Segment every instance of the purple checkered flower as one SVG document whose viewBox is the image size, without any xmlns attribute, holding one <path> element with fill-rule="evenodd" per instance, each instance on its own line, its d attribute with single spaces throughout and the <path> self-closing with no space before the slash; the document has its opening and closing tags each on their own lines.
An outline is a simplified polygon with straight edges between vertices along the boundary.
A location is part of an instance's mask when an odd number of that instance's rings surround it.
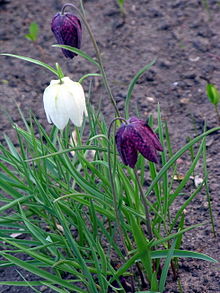
<svg viewBox="0 0 220 293">
<path fill-rule="evenodd" d="M 124 164 L 134 168 L 137 161 L 138 153 L 139 151 L 147 160 L 157 163 L 158 161 L 157 155 L 157 151 L 162 151 L 163 149 L 161 144 L 157 136 L 147 124 L 145 121 L 141 120 L 136 117 L 131 117 L 127 122 L 127 124 L 122 124 L 122 126 L 117 130 L 115 138 L 116 140 L 116 145 L 120 156 Z"/>
<path fill-rule="evenodd" d="M 55 36 L 58 43 L 62 45 L 67 45 L 80 49 L 82 36 L 82 29 L 80 21 L 75 15 L 68 13 L 63 14 L 61 13 L 57 13 L 52 20 L 51 27 L 51 29 Z M 64 55 L 68 58 L 72 58 L 78 54 L 72 52 L 68 50 L 62 49 Z"/>
</svg>

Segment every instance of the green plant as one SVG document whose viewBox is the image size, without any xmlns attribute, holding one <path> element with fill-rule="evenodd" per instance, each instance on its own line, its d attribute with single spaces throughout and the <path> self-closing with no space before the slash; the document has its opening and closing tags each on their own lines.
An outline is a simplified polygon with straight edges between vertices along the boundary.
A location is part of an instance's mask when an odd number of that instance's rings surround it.
<svg viewBox="0 0 220 293">
<path fill-rule="evenodd" d="M 116 2 L 118 6 L 123 17 L 125 17 L 126 13 L 125 8 L 124 9 L 125 0 L 116 0 Z"/>
<path fill-rule="evenodd" d="M 29 25 L 29 33 L 26 34 L 25 37 L 26 38 L 29 40 L 33 41 L 33 42 L 37 41 L 39 33 L 39 25 L 37 23 L 33 22 Z"/>
<path fill-rule="evenodd" d="M 218 105 L 220 101 L 220 93 L 214 84 L 208 83 L 207 82 L 206 88 L 206 92 L 210 102 L 213 104 L 215 109 L 218 121 L 220 124 L 220 114 L 218 109 Z"/>
<path fill-rule="evenodd" d="M 207 223 L 186 226 L 184 211 L 207 184 L 206 152 L 205 143 L 206 136 L 220 129 L 220 127 L 213 128 L 192 139 L 177 152 L 173 153 L 167 126 L 162 120 L 160 106 L 158 105 L 156 122 L 149 116 L 148 123 L 158 135 L 161 145 L 161 168 L 151 161 L 147 164 L 143 157 L 139 156 L 131 168 L 124 165 L 121 161 L 116 150 L 114 135 L 115 131 L 114 127 L 109 127 L 103 116 L 101 111 L 96 112 L 91 104 L 87 103 L 88 116 L 79 126 L 74 128 L 74 139 L 72 133 L 72 126 L 69 122 L 64 129 L 53 126 L 48 133 L 33 115 L 27 120 L 19 109 L 24 124 L 23 128 L 13 124 L 19 144 L 18 150 L 9 137 L 5 135 L 5 144 L 0 146 L 0 188 L 4 191 L 0 196 L 1 203 L 0 236 L 3 248 L 0 252 L 4 259 L 0 261 L 0 267 L 18 266 L 38 276 L 39 281 L 0 282 L 7 285 L 28 286 L 37 291 L 38 286 L 44 285 L 56 292 L 108 292 L 111 288 L 113 292 L 165 292 L 168 271 L 171 265 L 174 275 L 178 274 L 178 258 L 193 258 L 216 263 L 214 259 L 202 253 L 181 249 L 184 233 Z M 99 73 L 88 73 L 79 80 L 82 85 L 85 79 L 94 75 L 102 78 L 107 94 L 115 112 L 111 125 L 121 126 L 120 121 L 124 121 L 120 114 L 109 86 L 99 50 L 85 16 L 82 0 L 80 15 L 85 24 L 93 43 L 97 56 L 96 60 L 81 50 L 67 45 L 54 45 L 77 54 L 92 64 Z M 191 165 L 180 183 L 176 184 L 173 179 L 175 172 L 177 159 L 193 148 L 194 152 Z M 54 67 L 32 58 L 9 54 L 1 54 L 34 63 L 48 70 L 58 78 L 57 87 L 61 89 L 63 74 L 59 64 Z M 129 106 L 134 88 L 140 76 L 153 65 L 154 60 L 138 72 L 128 86 L 123 117 L 129 119 Z M 204 162 L 204 181 L 198 186 L 188 191 L 186 186 L 197 165 L 202 159 Z M 20 252 L 30 257 L 25 262 L 19 258 Z M 19 233 L 26 235 L 25 239 L 18 239 L 12 235 Z M 150 186 L 145 187 L 145 178 L 150 178 Z M 189 193 L 188 200 L 183 200 L 182 194 Z M 137 147 L 136 143 L 131 139 L 128 144 Z M 54 99 L 61 98 L 55 89 Z M 47 115 L 57 115 L 56 107 L 53 106 L 54 113 Z M 90 86 L 88 96 L 90 97 L 92 86 Z M 145 135 L 152 135 L 150 131 Z"/>
</svg>

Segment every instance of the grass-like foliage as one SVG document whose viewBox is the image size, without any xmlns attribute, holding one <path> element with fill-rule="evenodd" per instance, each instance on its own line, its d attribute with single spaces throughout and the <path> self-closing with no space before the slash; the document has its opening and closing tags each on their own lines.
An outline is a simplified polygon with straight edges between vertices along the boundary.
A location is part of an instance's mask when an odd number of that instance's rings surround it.
<svg viewBox="0 0 220 293">
<path fill-rule="evenodd" d="M 140 154 L 135 168 L 130 168 L 122 163 L 115 146 L 115 126 L 119 127 L 124 118 L 112 119 L 111 128 L 106 122 L 101 111 L 96 111 L 91 104 L 87 102 L 88 117 L 84 120 L 82 126 L 72 129 L 70 122 L 62 131 L 53 126 L 49 132 L 32 116 L 26 120 L 20 110 L 24 127 L 13 124 L 19 147 L 16 147 L 9 137 L 5 135 L 5 142 L 0 147 L 0 204 L 0 238 L 2 245 L 0 267 L 15 267 L 27 270 L 38 277 L 37 282 L 24 279 L 18 282 L 0 281 L 0 285 L 4 284 L 29 287 L 36 293 L 43 284 L 55 292 L 149 292 L 165 292 L 168 272 L 171 267 L 174 278 L 178 278 L 178 258 L 193 258 L 205 261 L 216 262 L 213 258 L 201 253 L 183 250 L 183 234 L 206 223 L 194 223 L 190 226 L 186 226 L 186 210 L 193 200 L 203 190 L 208 192 L 208 179 L 206 161 L 206 136 L 220 129 L 220 127 L 213 128 L 192 139 L 174 154 L 167 126 L 162 119 L 159 105 L 157 111 L 158 117 L 156 122 L 149 116 L 148 125 L 155 129 L 163 149 L 160 153 L 159 164 L 148 162 Z M 99 50 L 85 18 L 84 22 L 92 39 L 97 56 L 95 60 L 79 49 L 64 45 L 56 46 L 76 53 L 99 69 L 99 73 L 89 73 L 80 79 L 81 84 L 86 77 L 101 76 L 109 98 L 115 110 L 115 115 L 119 117 L 119 112 L 107 80 Z M 34 59 L 17 55 L 3 54 L 39 65 L 55 74 L 61 81 L 55 86 L 65 88 L 65 82 L 70 87 L 71 81 L 62 81 L 63 73 L 59 64 L 54 67 Z M 177 160 L 186 153 L 193 153 L 191 165 L 180 182 L 174 180 L 177 173 Z M 124 117 L 129 119 L 129 106 L 132 96 L 132 92 L 139 77 L 154 64 L 154 60 L 138 72 L 128 86 Z M 202 182 L 196 187 L 189 183 L 197 165 L 202 160 L 204 177 Z M 208 194 L 210 217 L 214 232 L 214 227 L 209 192 Z M 151 140 L 155 140 L 155 134 L 148 129 Z M 81 17 L 84 18 L 84 12 L 81 0 Z M 61 95 L 55 99 L 63 99 Z M 79 85 L 74 85 L 76 91 Z M 187 198 L 182 196 L 187 192 Z M 21 260 L 25 255 L 27 260 Z M 147 135 L 142 133 L 142 138 Z M 50 97 L 52 103 L 54 97 Z M 55 120 L 57 114 L 53 114 Z M 24 236 L 20 240 L 19 235 Z"/>
<path fill-rule="evenodd" d="M 124 166 L 116 156 L 113 137 L 109 141 L 107 135 L 108 128 L 102 116 L 97 114 L 89 105 L 89 127 L 76 129 L 76 144 L 73 148 L 70 139 L 71 133 L 69 125 L 61 134 L 55 127 L 48 134 L 36 119 L 31 119 L 31 124 L 25 121 L 26 130 L 13 125 L 19 141 L 19 152 L 9 138 L 5 136 L 7 147 L 1 146 L 0 164 L 2 171 L 0 175 L 0 187 L 4 191 L 1 195 L 1 239 L 4 249 L 0 253 L 5 259 L 0 262 L 1 267 L 16 265 L 35 274 L 42 280 L 32 282 L 26 281 L 16 282 L 16 285 L 29 286 L 45 285 L 59 292 L 108 292 L 109 288 L 116 292 L 125 290 L 124 283 L 140 282 L 133 274 L 135 270 L 139 269 L 154 289 L 163 292 L 168 269 L 171 262 L 179 257 L 190 257 L 215 262 L 212 258 L 200 253 L 181 250 L 182 238 L 183 234 L 197 226 L 184 226 L 185 216 L 183 212 L 203 187 L 203 183 L 190 193 L 188 198 L 185 202 L 181 200 L 181 193 L 187 183 L 204 151 L 205 136 L 217 129 L 209 130 L 191 141 L 170 158 L 167 151 L 167 142 L 160 116 L 158 116 L 158 130 L 164 149 L 162 156 L 163 168 L 158 172 L 154 163 L 149 162 L 149 172 L 143 158 L 139 157 L 138 168 L 142 184 L 149 178 L 153 183 L 144 191 L 147 196 L 151 217 L 151 222 L 154 238 L 149 242 L 145 229 L 145 213 L 133 169 Z M 173 175 L 176 160 L 199 141 L 200 145 L 191 166 L 179 185 L 174 184 Z M 117 201 L 116 205 L 119 212 L 119 224 L 117 221 L 114 208 L 115 206 L 112 187 L 109 180 L 108 143 L 111 147 L 111 158 L 114 166 L 112 170 Z M 17 257 L 18 252 L 30 256 L 29 260 L 24 262 Z M 13 233 L 25 234 L 25 240 L 11 237 Z M 84 129 L 89 130 L 89 134 L 83 135 Z M 174 212 L 172 208 L 175 203 L 178 208 Z M 2 284 L 15 284 L 10 282 L 0 282 Z"/>
</svg>

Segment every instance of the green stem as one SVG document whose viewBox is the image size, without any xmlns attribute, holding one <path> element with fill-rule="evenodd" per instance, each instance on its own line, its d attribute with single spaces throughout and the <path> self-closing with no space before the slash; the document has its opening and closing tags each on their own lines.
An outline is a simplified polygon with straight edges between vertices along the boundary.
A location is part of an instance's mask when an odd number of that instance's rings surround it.
<svg viewBox="0 0 220 293">
<path fill-rule="evenodd" d="M 65 8 L 69 6 L 72 7 L 77 10 L 84 23 L 85 26 L 88 32 L 94 47 L 98 61 L 100 70 L 102 75 L 104 84 L 109 97 L 112 104 L 115 110 L 117 116 L 120 116 L 119 110 L 118 109 L 114 98 L 111 91 L 107 78 L 104 68 L 100 52 L 99 48 L 95 39 L 92 31 L 89 24 L 86 19 L 85 12 L 82 0 L 80 0 L 80 3 L 81 11 L 74 5 L 70 3 L 66 3 L 63 7 L 61 11 L 62 15 L 64 12 Z"/>
<path fill-rule="evenodd" d="M 103 77 L 103 81 L 108 94 L 112 104 L 115 110 L 117 116 L 120 116 L 119 109 L 118 111 L 117 106 L 111 91 L 107 78 L 104 68 L 100 52 L 99 48 L 95 39 L 92 31 L 86 19 L 85 14 L 83 14 L 82 17 L 83 20 L 87 30 L 89 34 L 93 44 L 100 67 L 100 70 Z M 82 0 L 80 0 L 81 6 L 82 8 L 83 6 Z M 84 9 L 83 10 L 84 12 Z"/>
<path fill-rule="evenodd" d="M 95 73 L 90 73 L 86 74 L 79 79 L 79 83 L 81 83 L 81 85 L 84 80 L 85 79 L 89 77 L 92 77 L 97 76 L 95 77 L 99 76 L 97 77 L 101 76 L 101 74 Z"/>
<path fill-rule="evenodd" d="M 210 218 L 212 229 L 212 231 L 215 238 L 216 236 L 215 223 L 213 214 L 211 201 L 211 197 L 208 184 L 208 173 L 207 166 L 206 149 L 206 145 L 204 142 L 203 149 L 203 169 L 205 180 L 205 186 L 207 199 L 209 211 Z"/>
<path fill-rule="evenodd" d="M 118 228 L 119 234 L 120 239 L 123 246 L 126 257 L 128 257 L 128 251 L 123 235 L 123 231 L 120 224 L 120 218 L 118 206 L 118 201 L 117 196 L 114 179 L 112 171 L 111 156 L 111 140 L 110 142 L 111 129 L 116 120 L 120 120 L 126 123 L 127 125 L 127 121 L 124 118 L 120 117 L 115 117 L 111 122 L 108 131 L 108 158 L 109 174 L 111 186 L 112 187 L 113 201 L 116 218 L 116 223 Z M 135 292 L 134 287 L 135 289 L 133 276 L 131 276 L 131 280 L 132 292 Z"/>
<path fill-rule="evenodd" d="M 149 212 L 147 201 L 146 201 L 144 193 L 141 185 L 140 182 L 139 178 L 137 174 L 137 170 L 135 168 L 134 171 L 135 176 L 139 189 L 142 202 L 144 206 L 145 211 L 146 223 L 147 230 L 149 238 L 149 240 L 150 242 L 153 238 L 153 232 L 152 230 L 150 217 Z"/>
<path fill-rule="evenodd" d="M 116 191 L 115 184 L 112 171 L 111 154 L 111 140 L 110 142 L 111 129 L 116 120 L 120 120 L 125 122 L 126 123 L 127 123 L 125 119 L 120 117 L 115 117 L 111 122 L 108 131 L 108 157 L 109 173 L 110 181 L 112 189 L 113 199 L 114 208 L 116 217 L 116 222 L 118 227 L 119 233 L 120 238 L 124 248 L 126 255 L 128 255 L 127 246 L 126 248 L 125 242 L 123 236 L 123 232 L 120 223 L 120 217 L 118 207 L 118 203 Z"/>
</svg>

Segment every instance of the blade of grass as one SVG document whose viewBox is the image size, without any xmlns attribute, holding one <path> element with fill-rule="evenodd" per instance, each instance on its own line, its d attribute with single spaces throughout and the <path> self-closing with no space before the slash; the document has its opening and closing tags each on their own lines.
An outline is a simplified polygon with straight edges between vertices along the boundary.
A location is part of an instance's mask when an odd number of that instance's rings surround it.
<svg viewBox="0 0 220 293">
<path fill-rule="evenodd" d="M 164 172 L 168 172 L 167 171 L 175 162 L 178 158 L 182 156 L 182 154 L 186 151 L 193 145 L 199 141 L 206 136 L 214 132 L 216 132 L 220 130 L 220 127 L 215 127 L 217 128 L 213 128 L 207 131 L 193 139 L 188 143 L 181 148 L 178 152 L 174 154 L 172 158 L 163 166 L 157 175 L 157 176 L 153 181 L 149 187 L 146 193 L 146 197 L 147 196 L 151 193 L 154 188 L 154 185 L 161 179 L 164 174 Z"/>
<path fill-rule="evenodd" d="M 13 57 L 26 61 L 33 63 L 37 65 L 39 65 L 49 70 L 53 73 L 58 76 L 58 74 L 56 70 L 54 68 L 47 64 L 38 60 L 31 58 L 23 56 L 16 55 L 12 54 L 5 53 L 1 53 L 0 55 L 5 56 Z"/>
<path fill-rule="evenodd" d="M 154 60 L 145 66 L 140 70 L 139 70 L 131 81 L 129 85 L 128 90 L 127 96 L 125 102 L 125 119 L 128 119 L 129 117 L 129 106 L 133 90 L 138 80 L 144 72 L 145 72 L 150 69 L 152 65 L 156 62 L 156 59 L 154 59 Z"/>
<path fill-rule="evenodd" d="M 171 260 L 173 256 L 174 251 L 176 243 L 176 242 L 175 238 L 174 240 L 171 247 L 168 251 L 168 253 L 163 267 L 161 277 L 159 283 L 159 290 L 160 292 L 164 292 L 165 288 L 165 285 L 166 281 L 169 268 Z"/>
<path fill-rule="evenodd" d="M 78 286 L 73 285 L 66 281 L 61 279 L 54 275 L 44 270 L 38 268 L 26 262 L 19 259 L 18 258 L 3 252 L 0 252 L 1 255 L 5 258 L 12 262 L 14 264 L 36 275 L 54 283 L 68 289 L 72 290 L 76 292 L 84 293 L 87 291 L 81 290 L 83 289 L 76 287 Z"/>
<path fill-rule="evenodd" d="M 77 54 L 87 60 L 95 65 L 99 68 L 100 67 L 98 63 L 91 57 L 86 53 L 81 50 L 77 49 L 77 48 L 65 45 L 54 44 L 54 45 L 51 46 L 53 47 L 60 48 L 68 50 Z"/>
<path fill-rule="evenodd" d="M 211 197 L 209 189 L 208 180 L 207 160 L 206 149 L 206 141 L 205 139 L 203 146 L 203 171 L 205 178 L 205 183 L 206 195 L 208 204 L 210 219 L 213 234 L 216 238 L 217 235 L 215 227 L 215 222 L 212 209 Z"/>
</svg>

